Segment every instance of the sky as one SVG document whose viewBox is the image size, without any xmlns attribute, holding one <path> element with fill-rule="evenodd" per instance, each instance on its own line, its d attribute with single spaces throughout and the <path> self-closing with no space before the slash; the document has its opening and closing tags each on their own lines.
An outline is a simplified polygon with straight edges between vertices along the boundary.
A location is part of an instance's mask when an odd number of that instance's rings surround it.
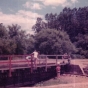
<svg viewBox="0 0 88 88">
<path fill-rule="evenodd" d="M 22 30 L 24 30 L 28 33 L 33 34 L 34 32 L 32 30 L 32 26 L 35 24 L 37 16 L 38 17 L 40 17 L 44 19 L 45 14 L 50 13 L 58 13 L 58 14 L 62 11 L 64 7 L 69 7 L 71 8 L 78 7 L 76 8 L 88 6 L 88 0 L 0 0 L 0 23 L 2 23 L 7 27 L 9 25 L 16 24 L 20 25 Z"/>
</svg>

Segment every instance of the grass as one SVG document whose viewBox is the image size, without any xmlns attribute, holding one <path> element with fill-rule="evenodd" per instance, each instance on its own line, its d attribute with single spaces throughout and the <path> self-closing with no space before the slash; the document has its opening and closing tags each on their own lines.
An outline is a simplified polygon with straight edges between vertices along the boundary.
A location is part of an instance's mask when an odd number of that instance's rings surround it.
<svg viewBox="0 0 88 88">
<path fill-rule="evenodd" d="M 33 86 L 38 87 L 43 86 L 41 87 L 46 86 L 50 86 L 54 85 L 65 84 L 78 83 L 83 83 L 88 82 L 88 77 L 83 76 L 71 75 L 72 76 L 68 75 L 61 75 L 59 79 L 52 78 L 52 79 L 38 83 Z"/>
</svg>

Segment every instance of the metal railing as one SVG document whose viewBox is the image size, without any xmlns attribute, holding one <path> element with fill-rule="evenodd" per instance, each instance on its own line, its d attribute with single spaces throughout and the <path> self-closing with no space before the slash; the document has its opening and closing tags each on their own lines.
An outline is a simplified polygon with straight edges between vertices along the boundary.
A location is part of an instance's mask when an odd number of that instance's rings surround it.
<svg viewBox="0 0 88 88">
<path fill-rule="evenodd" d="M 12 70 L 16 68 L 16 69 L 21 68 L 27 68 L 25 67 L 29 68 L 27 67 L 31 68 L 31 72 L 33 72 L 34 63 L 33 56 L 34 55 L 0 55 L 0 70 L 3 70 L 1 71 L 6 70 L 8 69 L 9 71 L 9 75 L 11 78 L 11 74 Z M 65 56 L 63 55 L 40 55 L 38 61 L 38 63 L 36 64 L 41 65 L 42 63 L 42 61 L 46 69 L 45 70 L 47 71 L 48 60 L 51 58 L 51 59 L 55 59 L 57 61 L 54 62 L 56 66 L 58 63 L 58 58 L 60 58 L 61 60 L 62 56 Z M 30 56 L 30 59 L 26 59 L 27 56 Z"/>
</svg>

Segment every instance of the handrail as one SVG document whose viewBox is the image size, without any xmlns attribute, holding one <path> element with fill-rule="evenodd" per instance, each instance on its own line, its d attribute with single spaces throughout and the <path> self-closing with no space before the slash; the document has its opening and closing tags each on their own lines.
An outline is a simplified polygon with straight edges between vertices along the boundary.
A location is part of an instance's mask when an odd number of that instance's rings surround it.
<svg viewBox="0 0 88 88">
<path fill-rule="evenodd" d="M 31 56 L 31 54 L 26 54 L 28 55 L 0 55 L 0 57 L 4 57 L 15 56 Z M 60 55 L 56 54 L 58 55 L 38 55 L 41 56 L 69 56 L 67 55 Z"/>
<path fill-rule="evenodd" d="M 31 66 L 31 72 L 33 72 L 33 55 L 32 54 L 29 54 L 29 55 L 0 55 L 0 58 L 4 58 L 4 57 L 7 57 L 7 60 L 2 60 L 0 61 L 0 66 L 1 64 L 8 64 L 9 67 L 9 75 L 11 77 L 12 64 L 13 65 L 13 63 L 19 63 L 20 62 L 20 63 L 23 63 L 23 62 L 28 62 L 28 66 L 30 61 L 30 66 Z M 58 56 L 61 56 L 62 57 L 62 56 L 67 56 L 67 55 L 39 55 L 41 57 L 41 56 L 44 56 L 44 59 L 45 59 L 45 69 L 47 71 L 47 64 L 48 62 L 47 62 L 48 60 L 47 57 L 52 56 L 56 57 L 56 66 L 58 61 Z M 21 58 L 24 58 L 24 59 L 18 59 L 18 60 L 15 60 L 11 58 L 14 58 L 14 57 L 21 57 Z M 31 58 L 29 60 L 26 60 L 26 58 L 27 56 L 31 56 Z M 42 59 L 39 59 L 42 60 Z M 25 60 L 24 60 L 25 59 Z M 40 61 L 39 62 L 40 62 Z M 39 64 L 40 64 L 40 63 Z"/>
</svg>

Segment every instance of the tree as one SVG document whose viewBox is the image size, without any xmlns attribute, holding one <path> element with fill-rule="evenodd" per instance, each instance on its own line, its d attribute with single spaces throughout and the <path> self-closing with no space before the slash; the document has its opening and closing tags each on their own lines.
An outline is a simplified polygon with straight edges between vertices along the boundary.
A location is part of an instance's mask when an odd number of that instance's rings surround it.
<svg viewBox="0 0 88 88">
<path fill-rule="evenodd" d="M 8 29 L 2 24 L 0 24 L 0 54 L 4 55 L 11 54 L 9 55 L 13 54 L 17 54 L 15 55 L 20 54 L 28 54 L 32 52 L 33 52 L 34 48 L 34 44 L 35 42 L 34 37 L 29 34 L 25 33 L 27 32 L 20 29 L 22 28 L 20 26 L 16 24 L 8 25 Z"/>
<path fill-rule="evenodd" d="M 0 38 L 0 54 L 3 54 L 1 55 L 6 54 L 4 55 L 10 54 L 14 54 L 15 52 L 16 45 L 14 41 L 14 40 L 2 38 Z"/>
<path fill-rule="evenodd" d="M 69 38 L 69 37 L 66 32 L 62 31 L 58 31 L 53 29 L 54 30 L 50 29 L 46 29 L 48 30 L 42 30 L 38 33 L 35 35 L 35 39 L 36 41 L 35 46 L 36 44 L 36 49 L 40 51 L 41 53 L 46 54 L 62 54 L 66 52 L 71 53 L 76 51 L 76 48 L 75 47 L 71 42 Z"/>
<path fill-rule="evenodd" d="M 35 49 L 35 41 L 34 36 L 33 36 L 29 34 L 28 37 L 27 42 L 26 40 L 27 48 L 27 54 L 28 54 L 32 53 Z"/>
<path fill-rule="evenodd" d="M 77 38 L 76 36 L 77 42 L 76 40 L 75 44 L 79 51 L 78 52 L 79 54 L 85 56 L 87 59 L 88 57 L 88 35 L 87 34 L 83 35 L 82 34 L 78 34 Z"/>
<path fill-rule="evenodd" d="M 10 38 L 12 38 L 19 35 L 19 32 L 21 28 L 20 26 L 16 24 L 11 24 L 13 25 L 8 25 L 8 29 L 9 31 L 8 32 L 10 36 Z"/>
<path fill-rule="evenodd" d="M 37 24 L 33 25 L 32 29 L 37 33 L 43 29 L 47 28 L 46 27 L 46 23 L 42 20 L 43 19 L 38 17 L 36 21 L 36 23 Z"/>
<path fill-rule="evenodd" d="M 15 53 L 13 54 L 26 54 L 31 52 L 32 50 L 33 48 L 34 50 L 34 41 L 31 37 L 31 36 L 28 35 L 30 34 L 26 34 L 26 32 L 20 29 L 22 28 L 18 25 L 16 23 L 15 25 L 13 24 L 10 26 L 9 24 L 8 28 L 9 32 L 8 30 L 9 36 L 9 38 L 13 40 L 16 45 L 15 49 Z"/>
<path fill-rule="evenodd" d="M 6 38 L 8 35 L 8 33 L 5 26 L 1 23 L 0 24 L 0 38 Z"/>
<path fill-rule="evenodd" d="M 51 14 L 47 14 L 45 15 L 45 19 L 47 22 L 47 28 L 52 29 L 57 29 L 58 31 L 60 24 L 59 26 L 58 16 L 59 15 L 55 14 L 49 13 Z"/>
<path fill-rule="evenodd" d="M 10 39 L 9 36 L 8 32 L 6 28 L 3 24 L 0 24 L 0 54 L 11 54 L 15 53 L 16 44 L 15 44 L 14 40 Z"/>
</svg>

